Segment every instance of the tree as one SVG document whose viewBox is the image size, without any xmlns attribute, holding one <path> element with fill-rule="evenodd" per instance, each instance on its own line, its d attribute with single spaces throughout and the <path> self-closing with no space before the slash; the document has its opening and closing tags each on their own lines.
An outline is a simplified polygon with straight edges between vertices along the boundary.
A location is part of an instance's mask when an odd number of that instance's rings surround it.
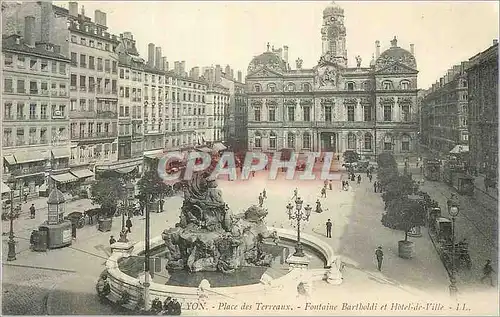
<svg viewBox="0 0 500 317">
<path fill-rule="evenodd" d="M 353 163 L 358 161 L 359 160 L 359 156 L 356 151 L 350 150 L 346 150 L 343 155 L 345 163 Z"/>
<path fill-rule="evenodd" d="M 417 226 L 423 226 L 425 223 L 425 216 L 426 218 L 425 210 L 422 204 L 417 200 L 406 197 L 400 199 L 391 201 L 388 205 L 387 211 L 382 218 L 382 223 L 386 226 L 394 229 L 403 231 L 405 234 L 405 242 L 408 242 L 408 232 L 413 228 Z"/>
<path fill-rule="evenodd" d="M 381 152 L 377 157 L 377 163 L 379 168 L 392 168 L 397 169 L 397 164 L 395 159 L 392 153 L 388 152 Z"/>
<path fill-rule="evenodd" d="M 124 194 L 124 190 L 122 180 L 118 178 L 103 178 L 100 179 L 92 185 L 91 190 L 92 199 L 93 203 L 101 206 L 102 215 L 106 217 L 112 217 L 115 212 L 117 207 L 118 201 L 122 199 Z"/>
<path fill-rule="evenodd" d="M 144 202 L 146 201 L 146 197 L 151 197 L 153 201 L 157 199 L 162 198 L 165 193 L 169 190 L 169 186 L 161 179 L 155 169 L 151 169 L 146 171 L 138 182 L 137 184 L 139 191 L 139 199 Z"/>
</svg>

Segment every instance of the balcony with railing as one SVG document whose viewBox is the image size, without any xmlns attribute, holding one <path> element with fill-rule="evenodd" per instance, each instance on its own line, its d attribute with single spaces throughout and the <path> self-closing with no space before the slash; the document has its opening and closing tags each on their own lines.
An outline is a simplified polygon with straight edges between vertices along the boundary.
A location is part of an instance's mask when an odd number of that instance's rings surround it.
<svg viewBox="0 0 500 317">
<path fill-rule="evenodd" d="M 114 119 L 118 118 L 118 116 L 117 112 L 110 111 L 106 111 L 98 110 L 97 113 L 97 118 L 100 119 Z"/>
<path fill-rule="evenodd" d="M 93 111 L 78 111 L 74 110 L 76 111 L 70 111 L 70 118 L 75 119 L 84 119 L 86 118 L 91 119 L 96 118 L 97 114 Z"/>
<path fill-rule="evenodd" d="M 118 133 L 114 132 L 96 132 L 94 133 L 81 133 L 79 134 L 75 133 L 71 133 L 71 139 L 74 140 L 83 140 L 102 139 L 116 138 Z"/>
</svg>

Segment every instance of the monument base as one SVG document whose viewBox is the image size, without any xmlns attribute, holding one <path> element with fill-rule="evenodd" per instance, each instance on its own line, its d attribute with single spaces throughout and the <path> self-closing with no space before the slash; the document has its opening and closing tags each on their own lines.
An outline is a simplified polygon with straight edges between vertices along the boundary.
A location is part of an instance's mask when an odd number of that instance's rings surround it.
<svg viewBox="0 0 500 317">
<path fill-rule="evenodd" d="M 291 255 L 286 259 L 286 263 L 290 264 L 289 265 L 289 269 L 291 270 L 294 269 L 308 269 L 308 268 L 310 261 L 309 257 L 307 256 L 300 257 L 292 255 Z"/>
<path fill-rule="evenodd" d="M 130 254 L 132 251 L 134 247 L 134 246 L 130 241 L 128 242 L 116 242 L 111 245 L 111 249 L 113 253 L 116 252 L 126 253 Z"/>
<path fill-rule="evenodd" d="M 72 244 L 72 225 L 70 220 L 66 220 L 62 222 L 57 224 L 49 224 L 45 223 L 39 226 L 38 231 L 46 231 L 47 242 L 47 246 L 49 249 L 53 249 L 68 246 Z"/>
</svg>

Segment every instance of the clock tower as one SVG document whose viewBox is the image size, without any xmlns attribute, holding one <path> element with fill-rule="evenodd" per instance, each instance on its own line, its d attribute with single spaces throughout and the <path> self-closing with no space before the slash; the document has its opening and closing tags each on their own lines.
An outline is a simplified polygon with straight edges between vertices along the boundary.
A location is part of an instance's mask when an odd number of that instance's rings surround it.
<svg viewBox="0 0 500 317">
<path fill-rule="evenodd" d="M 322 60 L 334 63 L 340 66 L 347 67 L 346 33 L 346 29 L 344 25 L 344 10 L 333 2 L 333 3 L 323 10 L 323 25 L 321 30 L 322 40 Z"/>
</svg>

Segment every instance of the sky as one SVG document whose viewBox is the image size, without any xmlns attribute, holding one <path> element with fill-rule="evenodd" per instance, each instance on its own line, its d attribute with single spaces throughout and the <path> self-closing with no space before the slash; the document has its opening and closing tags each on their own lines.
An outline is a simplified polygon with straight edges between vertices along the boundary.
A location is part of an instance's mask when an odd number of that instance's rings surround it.
<svg viewBox="0 0 500 317">
<path fill-rule="evenodd" d="M 174 61 L 186 61 L 186 71 L 195 66 L 230 65 L 235 71 L 242 70 L 245 77 L 248 65 L 253 57 L 265 52 L 267 42 L 276 47 L 289 46 L 289 63 L 295 69 L 295 60 L 299 57 L 303 59 L 303 68 L 313 68 L 321 55 L 321 41 L 322 11 L 331 1 L 283 1 L 279 2 L 193 1 L 79 1 L 79 12 L 84 5 L 86 15 L 93 19 L 96 8 L 107 13 L 107 22 L 110 32 L 117 35 L 126 31 L 131 31 L 137 42 L 137 47 L 143 58 L 147 59 L 147 44 L 152 43 L 162 48 L 162 55 L 167 57 L 172 69 Z M 390 39 L 397 35 L 399 47 L 409 49 L 410 44 L 415 44 L 415 55 L 419 72 L 418 87 L 425 89 L 441 77 L 454 65 L 466 60 L 491 46 L 493 39 L 498 39 L 499 11 L 499 1 L 472 2 L 432 1 L 387 1 L 383 2 L 369 1 L 336 1 L 344 10 L 349 65 L 356 65 L 355 56 L 361 55 L 363 67 L 368 65 L 375 50 L 375 40 L 381 40 L 381 52 L 390 47 Z M 53 2 L 67 8 L 67 2 Z"/>
</svg>

